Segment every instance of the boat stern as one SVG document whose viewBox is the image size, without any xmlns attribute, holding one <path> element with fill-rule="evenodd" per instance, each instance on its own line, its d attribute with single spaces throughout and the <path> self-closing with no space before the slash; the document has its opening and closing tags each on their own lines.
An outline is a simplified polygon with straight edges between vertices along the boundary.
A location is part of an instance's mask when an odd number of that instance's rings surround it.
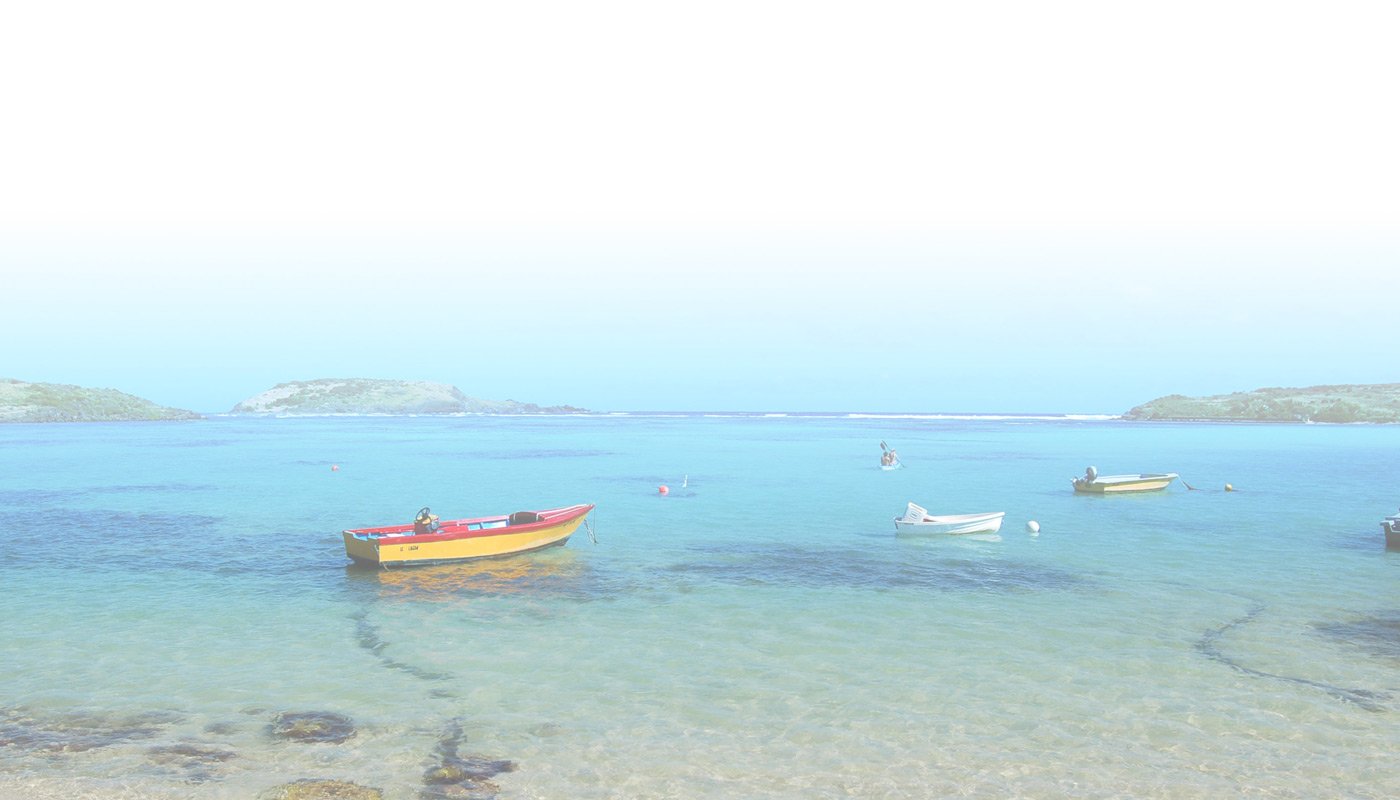
<svg viewBox="0 0 1400 800">
<path fill-rule="evenodd" d="M 379 564 L 379 549 L 376 543 L 367 536 L 359 535 L 346 529 L 343 533 L 346 555 L 357 562 L 375 564 Z"/>
</svg>

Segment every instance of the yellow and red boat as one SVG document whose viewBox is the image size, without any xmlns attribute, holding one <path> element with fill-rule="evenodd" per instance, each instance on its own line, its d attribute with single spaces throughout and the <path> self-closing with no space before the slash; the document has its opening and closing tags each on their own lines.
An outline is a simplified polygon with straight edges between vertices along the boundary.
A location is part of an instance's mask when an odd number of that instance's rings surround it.
<svg viewBox="0 0 1400 800">
<path fill-rule="evenodd" d="M 1081 477 L 1071 479 L 1075 491 L 1082 493 L 1110 494 L 1154 491 L 1163 489 L 1180 476 L 1176 473 L 1150 473 L 1102 476 L 1098 474 L 1095 467 L 1089 466 Z"/>
<path fill-rule="evenodd" d="M 345 530 L 343 536 L 347 555 L 355 561 L 384 567 L 435 564 L 511 555 L 565 544 L 594 508 L 594 504 L 581 504 L 540 511 L 524 511 L 502 516 L 440 521 L 425 507 L 412 524 Z"/>
</svg>

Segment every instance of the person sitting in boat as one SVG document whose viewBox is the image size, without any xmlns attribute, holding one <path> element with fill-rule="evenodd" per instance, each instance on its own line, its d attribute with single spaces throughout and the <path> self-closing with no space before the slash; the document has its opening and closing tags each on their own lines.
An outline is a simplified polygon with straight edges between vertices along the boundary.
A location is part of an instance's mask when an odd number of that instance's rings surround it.
<svg viewBox="0 0 1400 800">
<path fill-rule="evenodd" d="M 893 451 L 887 450 L 882 452 L 881 461 L 881 466 L 890 466 L 893 462 Z"/>
<path fill-rule="evenodd" d="M 439 517 L 431 512 L 428 507 L 423 507 L 418 513 L 414 521 L 414 534 L 425 534 L 434 532 L 440 530 L 440 524 Z"/>
</svg>

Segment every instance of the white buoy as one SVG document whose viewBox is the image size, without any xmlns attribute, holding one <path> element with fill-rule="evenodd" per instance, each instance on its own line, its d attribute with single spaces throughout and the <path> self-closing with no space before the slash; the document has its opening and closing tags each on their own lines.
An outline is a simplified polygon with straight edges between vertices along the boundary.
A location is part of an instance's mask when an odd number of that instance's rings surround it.
<svg viewBox="0 0 1400 800">
<path fill-rule="evenodd" d="M 1040 526 L 1038 522 L 1033 520 L 1027 522 L 1026 527 L 1027 531 L 1033 535 L 1038 535 L 1040 531 Z"/>
</svg>

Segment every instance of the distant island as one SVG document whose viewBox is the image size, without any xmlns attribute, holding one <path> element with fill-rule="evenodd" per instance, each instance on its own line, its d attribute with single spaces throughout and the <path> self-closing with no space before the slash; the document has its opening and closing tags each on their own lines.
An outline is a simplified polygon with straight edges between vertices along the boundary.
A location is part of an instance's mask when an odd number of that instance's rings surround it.
<svg viewBox="0 0 1400 800">
<path fill-rule="evenodd" d="M 375 379 L 319 379 L 283 383 L 234 405 L 230 413 L 239 415 L 420 414 L 482 413 L 487 414 L 550 414 L 589 413 L 584 409 L 567 406 L 542 406 L 512 400 L 496 401 L 470 397 L 454 386 L 426 381 L 406 381 Z"/>
<path fill-rule="evenodd" d="M 13 379 L 0 379 L 0 423 L 98 422 L 119 421 L 154 421 L 203 419 L 201 415 L 191 411 L 161 406 L 145 399 L 113 389 L 97 389 L 64 384 L 26 382 Z"/>
<path fill-rule="evenodd" d="M 1400 423 L 1400 384 L 1373 384 L 1369 385 L 1330 385 L 1301 388 L 1263 388 L 1252 391 L 1195 398 L 1178 395 L 1169 395 L 1135 407 L 1122 416 L 1129 420 L 1179 420 L 1283 422 L 1354 423 Z"/>
</svg>

